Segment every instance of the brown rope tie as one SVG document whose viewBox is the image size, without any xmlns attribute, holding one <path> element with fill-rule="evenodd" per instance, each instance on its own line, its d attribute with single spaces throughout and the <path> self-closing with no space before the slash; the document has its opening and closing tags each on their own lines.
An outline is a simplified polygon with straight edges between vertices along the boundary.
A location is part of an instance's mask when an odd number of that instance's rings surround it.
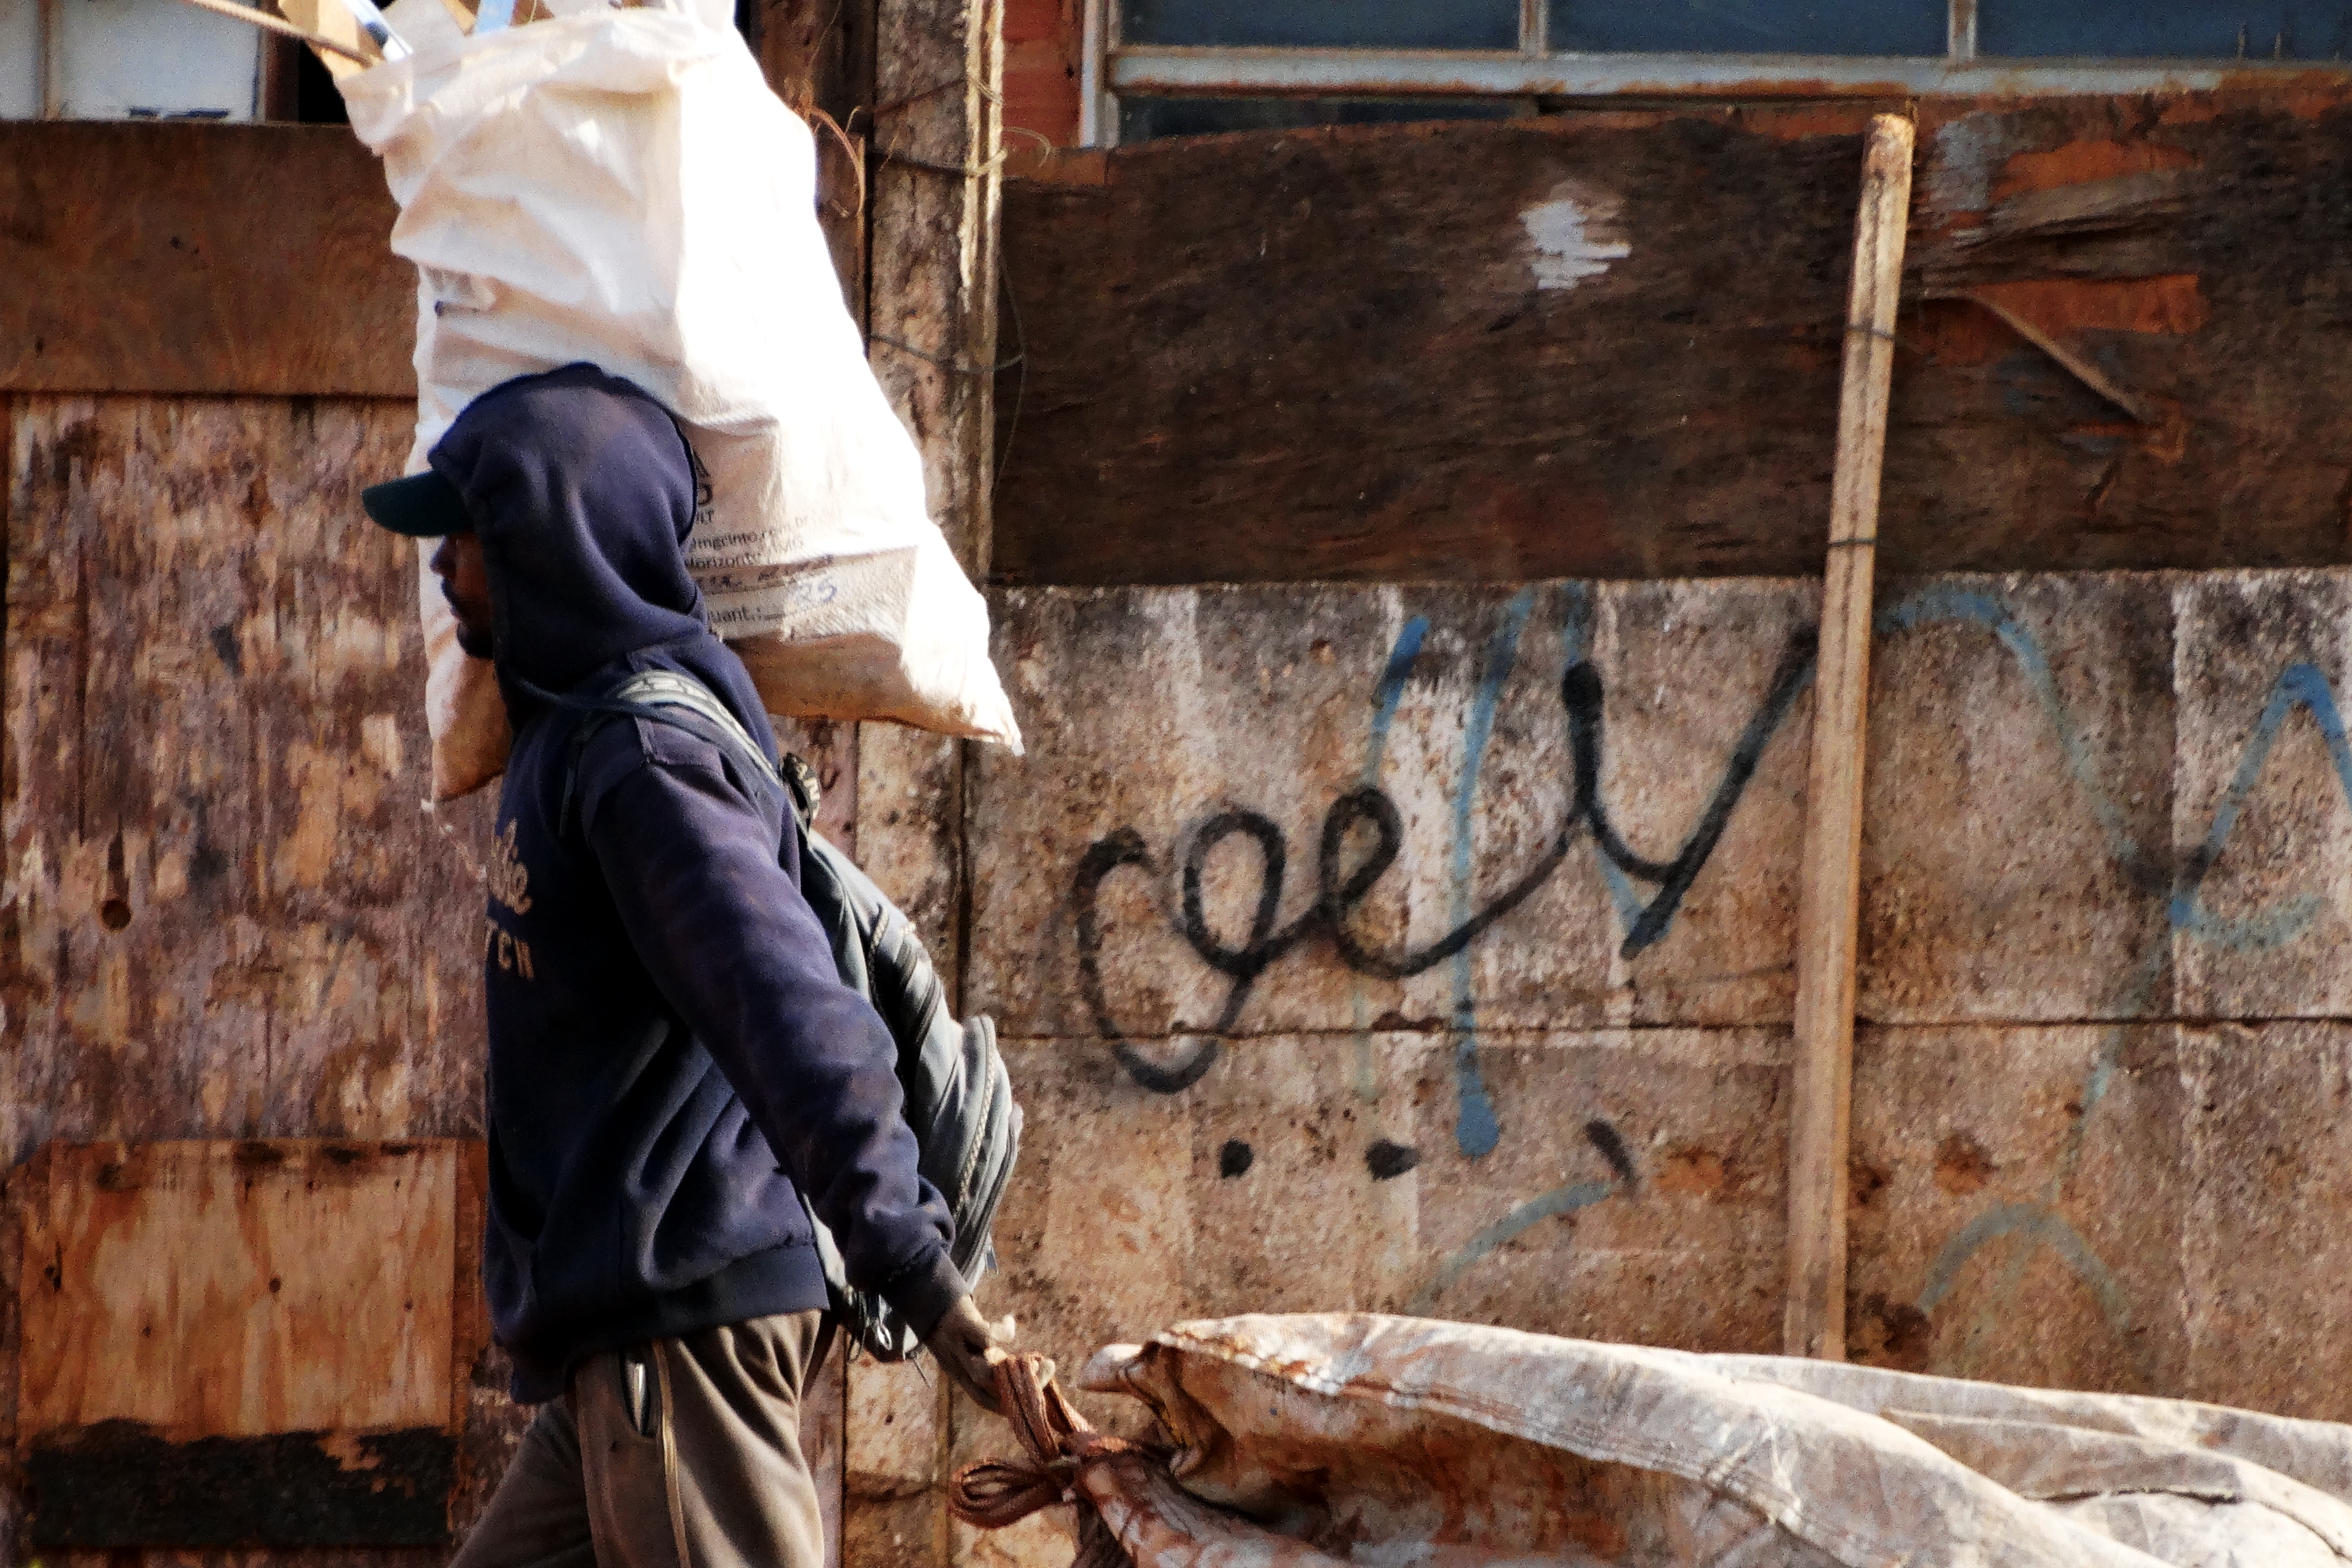
<svg viewBox="0 0 2352 1568">
<path fill-rule="evenodd" d="M 1055 1383 L 1053 1362 L 1033 1352 L 1008 1356 L 995 1363 L 996 1386 L 1002 1410 L 1027 1456 L 1023 1459 L 981 1461 L 960 1468 L 950 1478 L 947 1498 L 950 1513 L 960 1521 L 982 1529 L 1003 1529 L 1045 1508 L 1065 1502 L 1080 1505 L 1081 1537 L 1105 1529 L 1076 1487 L 1078 1471 L 1089 1461 L 1147 1451 L 1138 1445 L 1095 1429 L 1070 1404 Z"/>
</svg>

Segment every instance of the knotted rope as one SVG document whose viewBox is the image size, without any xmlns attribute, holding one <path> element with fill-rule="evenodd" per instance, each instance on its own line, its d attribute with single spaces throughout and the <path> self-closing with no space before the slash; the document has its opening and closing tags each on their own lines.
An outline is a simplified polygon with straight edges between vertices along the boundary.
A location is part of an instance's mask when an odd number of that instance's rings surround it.
<svg viewBox="0 0 2352 1568">
<path fill-rule="evenodd" d="M 1008 1527 L 1049 1506 L 1073 1504 L 1078 1513 L 1078 1565 L 1126 1564 L 1127 1556 L 1077 1483 L 1079 1472 L 1089 1463 L 1126 1456 L 1149 1457 L 1150 1449 L 1096 1429 L 1072 1406 L 1055 1381 L 1054 1363 L 1034 1352 L 1007 1356 L 995 1363 L 996 1388 L 1002 1411 L 1027 1454 L 1024 1459 L 979 1461 L 961 1468 L 950 1477 L 947 1502 L 952 1517 L 976 1528 L 993 1530 Z"/>
</svg>

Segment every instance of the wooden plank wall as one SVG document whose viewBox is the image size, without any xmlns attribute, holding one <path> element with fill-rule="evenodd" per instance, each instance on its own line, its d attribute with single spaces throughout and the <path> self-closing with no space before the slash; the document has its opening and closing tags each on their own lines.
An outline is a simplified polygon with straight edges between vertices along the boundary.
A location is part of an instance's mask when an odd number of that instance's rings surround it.
<svg viewBox="0 0 2352 1568">
<path fill-rule="evenodd" d="M 0 387 L 17 392 L 189 393 L 224 390 L 280 395 L 412 398 L 415 274 L 383 243 L 396 212 L 375 160 L 342 127 L 79 122 L 0 122 L 0 277 L 21 281 L 0 311 Z"/>
</svg>

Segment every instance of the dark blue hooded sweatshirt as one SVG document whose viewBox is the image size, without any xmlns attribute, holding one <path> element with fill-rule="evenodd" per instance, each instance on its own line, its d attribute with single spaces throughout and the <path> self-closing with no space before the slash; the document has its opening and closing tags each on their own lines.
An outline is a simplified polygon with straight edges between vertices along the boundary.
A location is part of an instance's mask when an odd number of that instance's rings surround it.
<svg viewBox="0 0 2352 1568">
<path fill-rule="evenodd" d="M 926 1332 L 966 1289 L 947 1257 L 953 1226 L 940 1194 L 917 1174 L 917 1144 L 903 1120 L 893 1037 L 872 1006 L 839 981 L 826 937 L 801 893 L 798 853 L 780 794 L 703 728 L 615 718 L 576 746 L 578 716 L 532 693 L 600 693 L 639 670 L 687 673 L 719 697 L 772 761 L 774 736 L 745 669 L 708 627 L 682 552 L 697 510 L 698 475 L 681 434 L 665 408 L 629 384 L 580 364 L 499 386 L 470 405 L 429 457 L 464 498 L 483 547 L 494 606 L 497 670 L 515 735 L 497 817 L 485 945 L 489 1190 L 484 1276 L 498 1339 L 514 1357 L 516 1398 L 536 1402 L 561 1395 L 571 1366 L 592 1352 L 827 1303 L 802 1191 L 838 1240 L 851 1283 L 878 1291 Z"/>
</svg>

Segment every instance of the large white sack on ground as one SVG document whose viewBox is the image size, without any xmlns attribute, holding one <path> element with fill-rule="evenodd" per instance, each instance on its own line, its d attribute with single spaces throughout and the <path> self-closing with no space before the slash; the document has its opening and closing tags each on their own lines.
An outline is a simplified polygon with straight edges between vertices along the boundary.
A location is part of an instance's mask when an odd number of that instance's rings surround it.
<svg viewBox="0 0 2352 1568">
<path fill-rule="evenodd" d="M 2352 1428 L 2161 1399 L 2032 1391 L 1783 1358 L 1693 1355 L 1421 1320 L 1332 1313 L 1180 1323 L 1144 1346 L 1110 1346 L 1085 1369 L 1085 1386 L 1144 1400 L 1178 1447 L 1166 1458 L 1079 1434 L 1032 1501 L 1073 1491 L 1101 1522 L 1081 1521 L 1093 1568 L 1125 1559 L 1140 1568 L 1599 1564 L 1719 1568 L 2330 1568 L 2352 1557 Z"/>
<path fill-rule="evenodd" d="M 381 157 L 400 212 L 391 246 L 419 268 L 419 414 L 411 473 L 471 398 L 512 377 L 585 360 L 638 384 L 678 415 L 709 483 L 688 552 L 716 628 L 741 652 L 772 710 L 797 717 L 886 719 L 1019 746 L 1018 730 L 987 653 L 987 611 L 927 512 L 920 456 L 868 369 L 814 215 L 814 147 L 809 129 L 774 97 L 737 33 L 667 9 L 593 9 L 478 37 L 446 38 L 341 80 L 354 131 Z M 501 770 L 509 737 L 488 666 L 466 658 L 420 556 L 436 799 L 468 792 Z"/>
</svg>

